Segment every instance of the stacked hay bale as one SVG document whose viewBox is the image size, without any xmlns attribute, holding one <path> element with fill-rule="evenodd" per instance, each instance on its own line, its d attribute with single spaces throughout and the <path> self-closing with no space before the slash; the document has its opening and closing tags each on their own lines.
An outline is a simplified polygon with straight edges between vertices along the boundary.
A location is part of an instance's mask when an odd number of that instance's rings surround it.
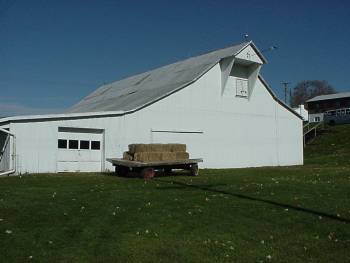
<svg viewBox="0 0 350 263">
<path fill-rule="evenodd" d="M 184 160 L 189 159 L 189 155 L 186 151 L 186 144 L 129 144 L 129 151 L 123 153 L 123 160 L 146 162 L 169 161 Z"/>
</svg>

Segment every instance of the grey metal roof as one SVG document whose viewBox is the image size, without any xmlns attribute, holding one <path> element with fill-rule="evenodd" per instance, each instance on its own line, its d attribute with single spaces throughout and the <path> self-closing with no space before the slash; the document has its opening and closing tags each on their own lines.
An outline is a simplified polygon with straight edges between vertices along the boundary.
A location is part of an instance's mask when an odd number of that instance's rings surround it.
<svg viewBox="0 0 350 263">
<path fill-rule="evenodd" d="M 0 125 L 6 125 L 12 122 L 41 121 L 68 119 L 92 118 L 110 116 L 118 116 L 130 113 L 181 89 L 195 81 L 223 58 L 236 55 L 247 46 L 251 44 L 264 62 L 266 62 L 266 60 L 251 41 L 208 53 L 197 57 L 191 58 L 169 65 L 102 86 L 70 109 L 67 113 L 61 114 L 40 115 L 26 116 L 17 116 L 5 118 L 0 118 Z M 267 90 L 276 101 L 292 113 L 302 119 L 302 117 L 281 101 L 279 100 L 265 80 L 259 75 L 260 80 L 263 82 Z"/>
<path fill-rule="evenodd" d="M 171 64 L 140 74 L 133 76 L 108 84 L 102 86 L 68 110 L 69 113 L 95 112 L 108 111 L 129 111 L 138 109 L 156 101 L 188 85 L 199 78 L 222 59 L 228 57 L 236 55 L 243 49 L 250 44 L 256 49 L 252 41 L 242 43 L 223 49 L 218 50 L 202 55 Z M 265 61 L 263 56 L 261 60 Z M 257 51 L 258 55 L 262 55 Z"/>
<path fill-rule="evenodd" d="M 333 94 L 323 95 L 317 96 L 313 98 L 306 101 L 306 102 L 321 101 L 325 100 L 336 99 L 350 97 L 350 92 L 343 92 L 341 93 L 337 93 Z"/>
</svg>

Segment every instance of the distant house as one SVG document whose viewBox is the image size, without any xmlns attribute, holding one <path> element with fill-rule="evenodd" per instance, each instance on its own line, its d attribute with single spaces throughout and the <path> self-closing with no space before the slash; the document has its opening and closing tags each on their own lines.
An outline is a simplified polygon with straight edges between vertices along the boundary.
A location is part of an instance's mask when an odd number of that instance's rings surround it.
<svg viewBox="0 0 350 263">
<path fill-rule="evenodd" d="M 299 106 L 292 109 L 302 117 L 304 121 L 308 121 L 309 119 L 308 111 L 306 110 L 304 105 L 299 105 Z"/>
<path fill-rule="evenodd" d="M 298 114 L 278 99 L 260 73 L 260 69 L 267 62 L 252 41 L 239 44 L 194 57 L 102 86 L 75 105 L 67 112 L 60 114 L 32 116 L 18 116 L 0 119 L 0 149 L 4 149 L 0 161 L 0 170 L 14 170 L 18 173 L 71 172 L 78 171 L 109 171 L 113 168 L 106 158 L 120 157 L 130 143 L 186 143 L 191 157 L 203 157 L 202 168 L 214 168 L 272 166 L 303 164 L 302 118 Z"/>
<path fill-rule="evenodd" d="M 320 95 L 306 101 L 307 109 L 309 113 L 309 122 L 317 122 L 324 121 L 324 116 L 329 115 L 335 116 L 339 121 L 348 115 L 350 116 L 350 92 L 343 92 L 339 93 L 324 95 Z M 326 119 L 330 122 L 329 118 Z"/>
</svg>

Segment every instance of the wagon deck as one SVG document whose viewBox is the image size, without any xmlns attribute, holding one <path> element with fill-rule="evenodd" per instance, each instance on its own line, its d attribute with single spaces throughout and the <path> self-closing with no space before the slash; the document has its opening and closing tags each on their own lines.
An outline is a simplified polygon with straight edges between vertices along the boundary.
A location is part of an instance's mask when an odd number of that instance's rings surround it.
<svg viewBox="0 0 350 263">
<path fill-rule="evenodd" d="M 115 166 L 115 172 L 120 175 L 127 176 L 131 171 L 137 174 L 141 174 L 142 177 L 146 178 L 150 178 L 154 176 L 156 170 L 162 170 L 166 172 L 171 172 L 172 169 L 178 169 L 189 170 L 192 176 L 198 176 L 198 163 L 204 161 L 201 159 L 190 159 L 169 161 L 143 162 L 126 160 L 119 158 L 108 158 L 107 160 Z"/>
</svg>

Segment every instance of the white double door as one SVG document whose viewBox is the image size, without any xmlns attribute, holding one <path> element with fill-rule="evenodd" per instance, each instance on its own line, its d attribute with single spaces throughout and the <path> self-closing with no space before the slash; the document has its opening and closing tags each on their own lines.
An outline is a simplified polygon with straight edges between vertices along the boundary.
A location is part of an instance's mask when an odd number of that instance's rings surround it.
<svg viewBox="0 0 350 263">
<path fill-rule="evenodd" d="M 57 152 L 57 172 L 101 172 L 102 168 L 103 138 L 103 132 L 86 132 L 81 130 L 75 131 L 71 131 L 58 131 Z"/>
</svg>

